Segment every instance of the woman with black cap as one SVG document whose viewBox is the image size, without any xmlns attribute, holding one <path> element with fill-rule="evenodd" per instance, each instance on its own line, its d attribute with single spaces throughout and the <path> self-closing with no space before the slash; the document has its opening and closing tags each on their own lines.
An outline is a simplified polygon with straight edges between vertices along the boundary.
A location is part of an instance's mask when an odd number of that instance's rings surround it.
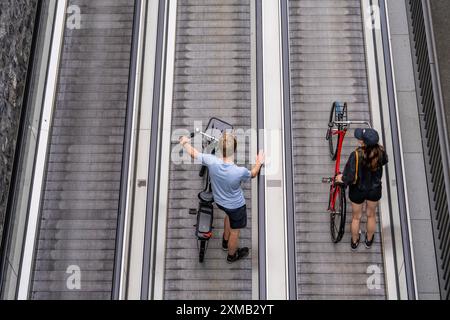
<svg viewBox="0 0 450 320">
<path fill-rule="evenodd" d="M 349 186 L 349 197 L 352 204 L 353 219 L 352 220 L 351 230 L 352 234 L 351 245 L 352 250 L 356 250 L 360 242 L 360 222 L 362 215 L 363 205 L 366 201 L 367 224 L 364 244 L 368 249 L 372 246 L 376 229 L 376 210 L 382 195 L 382 184 L 383 166 L 387 164 L 388 160 L 385 150 L 379 143 L 379 136 L 376 130 L 372 129 L 355 129 L 355 138 L 359 140 L 359 146 L 350 156 L 346 164 L 343 174 L 336 177 L 337 181 Z"/>
</svg>

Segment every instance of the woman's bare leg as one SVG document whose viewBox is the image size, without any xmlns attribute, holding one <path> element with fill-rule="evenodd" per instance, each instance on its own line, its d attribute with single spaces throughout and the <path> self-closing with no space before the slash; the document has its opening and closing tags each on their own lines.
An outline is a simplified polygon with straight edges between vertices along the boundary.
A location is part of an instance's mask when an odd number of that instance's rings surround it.
<svg viewBox="0 0 450 320">
<path fill-rule="evenodd" d="M 361 222 L 363 204 L 356 204 L 352 202 L 352 222 L 351 226 L 352 238 L 353 243 L 356 243 L 359 237 L 360 225 L 360 220 Z"/>
<path fill-rule="evenodd" d="M 373 238 L 373 236 L 376 230 L 376 210 L 379 202 L 367 201 L 367 236 L 368 240 L 374 239 Z"/>
</svg>

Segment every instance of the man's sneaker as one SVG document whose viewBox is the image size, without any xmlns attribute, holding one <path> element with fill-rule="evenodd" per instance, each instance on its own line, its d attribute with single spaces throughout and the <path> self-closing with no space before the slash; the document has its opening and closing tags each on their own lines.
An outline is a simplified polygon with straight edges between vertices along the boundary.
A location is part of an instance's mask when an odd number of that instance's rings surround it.
<svg viewBox="0 0 450 320">
<path fill-rule="evenodd" d="M 223 238 L 222 241 L 222 248 L 224 251 L 228 251 L 228 241 Z"/>
<path fill-rule="evenodd" d="M 364 243 L 366 248 L 369 249 L 370 249 L 373 243 L 375 235 L 373 235 L 371 240 L 369 242 L 368 238 L 367 233 L 366 231 L 365 241 Z"/>
<path fill-rule="evenodd" d="M 231 263 L 230 264 L 244 258 L 249 255 L 249 248 L 245 247 L 243 248 L 238 248 L 236 252 L 233 256 L 228 255 L 227 259 L 227 263 Z"/>
<path fill-rule="evenodd" d="M 352 251 L 356 251 L 360 243 L 361 232 L 359 232 L 358 238 L 356 242 L 354 244 L 352 237 L 351 238 L 351 247 Z"/>
</svg>

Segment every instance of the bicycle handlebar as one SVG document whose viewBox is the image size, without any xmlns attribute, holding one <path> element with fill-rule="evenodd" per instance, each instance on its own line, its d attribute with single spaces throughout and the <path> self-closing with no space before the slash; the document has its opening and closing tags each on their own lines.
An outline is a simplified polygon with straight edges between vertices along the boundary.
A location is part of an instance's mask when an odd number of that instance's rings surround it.
<svg viewBox="0 0 450 320">
<path fill-rule="evenodd" d="M 353 124 L 363 125 L 367 125 L 370 128 L 372 128 L 371 124 L 367 121 L 335 121 L 332 123 L 339 125 L 349 125 L 349 126 Z"/>
<path fill-rule="evenodd" d="M 334 178 L 330 177 L 325 177 L 327 178 L 322 178 L 322 183 L 325 184 L 329 184 L 334 183 L 335 185 L 344 186 L 346 185 L 342 182 L 338 182 L 335 180 L 335 176 Z"/>
<path fill-rule="evenodd" d="M 198 128 L 196 128 L 195 133 L 201 134 L 202 135 L 207 138 L 211 140 L 214 140 L 215 142 L 219 142 L 219 140 L 213 136 L 207 134 L 203 132 Z"/>
</svg>

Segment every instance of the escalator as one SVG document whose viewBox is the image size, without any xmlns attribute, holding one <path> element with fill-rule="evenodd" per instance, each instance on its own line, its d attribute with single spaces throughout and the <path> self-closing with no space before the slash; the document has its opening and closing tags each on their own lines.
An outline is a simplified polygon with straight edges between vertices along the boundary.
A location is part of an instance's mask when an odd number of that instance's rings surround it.
<svg viewBox="0 0 450 320">
<path fill-rule="evenodd" d="M 379 288 L 372 290 L 367 286 L 368 272 L 375 267 L 383 279 L 383 254 L 379 224 L 372 249 L 366 250 L 362 244 L 356 253 L 350 251 L 350 223 L 347 223 L 343 240 L 337 244 L 331 243 L 329 227 L 329 214 L 325 212 L 328 205 L 329 186 L 321 183 L 321 178 L 329 176 L 334 169 L 334 163 L 330 158 L 325 135 L 332 101 L 348 102 L 348 120 L 372 121 L 369 105 L 368 76 L 366 69 L 366 61 L 361 0 L 341 0 L 337 1 L 321 0 L 314 1 L 304 0 L 289 0 L 289 18 L 292 131 L 293 150 L 295 231 L 296 245 L 297 299 L 386 299 L 384 280 L 382 280 Z M 351 152 L 357 147 L 351 129 L 344 143 L 342 158 L 342 168 Z M 351 220 L 351 207 L 347 206 L 347 221 Z M 363 242 L 365 222 L 363 217 L 362 226 L 363 231 L 362 238 Z"/>
<path fill-rule="evenodd" d="M 104 0 L 99 1 L 71 0 L 68 5 L 78 7 L 81 13 L 81 29 L 65 28 L 59 71 L 59 78 L 56 90 L 56 102 L 51 130 L 38 225 L 30 288 L 30 299 L 110 299 L 112 295 L 122 173 L 126 127 L 128 90 L 129 83 L 135 1 L 131 0 L 110 1 Z M 71 287 L 67 276 L 75 270 L 79 272 L 82 285 Z"/>
<path fill-rule="evenodd" d="M 172 118 L 172 132 L 177 129 L 193 130 L 199 120 L 205 128 L 210 118 L 216 117 L 233 125 L 235 129 L 249 129 L 251 124 L 251 48 L 250 1 L 220 0 L 179 0 L 177 10 L 175 69 Z M 214 299 L 252 299 L 252 260 L 248 258 L 232 265 L 226 263 L 226 254 L 221 247 L 224 213 L 215 207 L 214 235 L 209 244 L 204 263 L 198 263 L 198 251 L 193 226 L 195 219 L 188 215 L 188 209 L 198 207 L 197 193 L 202 189 L 202 180 L 199 176 L 199 166 L 190 164 L 178 165 L 171 162 L 169 176 L 169 190 L 163 299 Z M 247 202 L 249 219 L 247 228 L 241 232 L 241 246 L 251 247 L 251 189 L 249 183 L 244 186 L 244 191 Z"/>
</svg>

